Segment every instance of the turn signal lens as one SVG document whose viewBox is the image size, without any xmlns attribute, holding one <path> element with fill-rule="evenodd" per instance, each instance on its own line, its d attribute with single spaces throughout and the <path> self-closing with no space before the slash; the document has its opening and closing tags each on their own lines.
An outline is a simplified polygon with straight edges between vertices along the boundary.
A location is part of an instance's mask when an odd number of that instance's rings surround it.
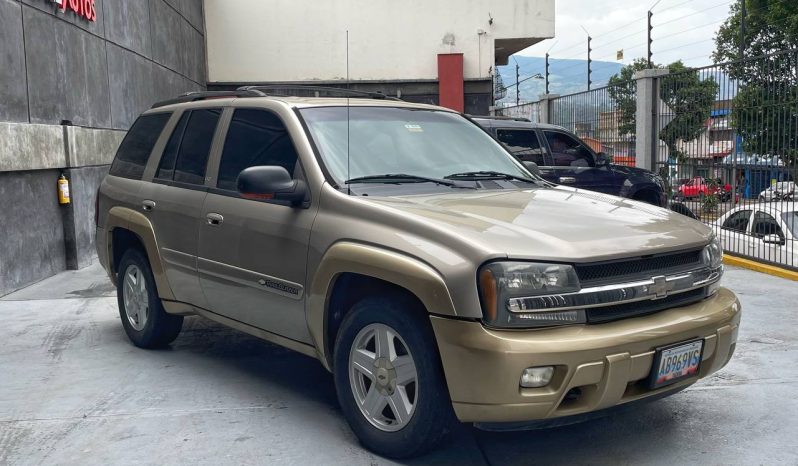
<svg viewBox="0 0 798 466">
<path fill-rule="evenodd" d="M 487 319 L 492 321 L 497 319 L 497 282 L 491 271 L 487 268 L 483 268 L 480 272 L 479 277 L 480 289 L 484 312 Z"/>
<path fill-rule="evenodd" d="M 520 382 L 521 387 L 528 388 L 538 388 L 543 387 L 549 384 L 552 378 L 554 371 L 554 366 L 542 366 L 540 367 L 531 367 L 524 370 L 521 377 Z"/>
</svg>

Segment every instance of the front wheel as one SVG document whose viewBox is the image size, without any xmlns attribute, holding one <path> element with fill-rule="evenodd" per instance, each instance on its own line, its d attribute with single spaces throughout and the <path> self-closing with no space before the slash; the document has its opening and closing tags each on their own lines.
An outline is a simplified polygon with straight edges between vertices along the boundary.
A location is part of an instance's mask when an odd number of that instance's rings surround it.
<svg viewBox="0 0 798 466">
<path fill-rule="evenodd" d="M 434 447 L 444 438 L 453 422 L 454 416 L 432 330 L 426 312 L 410 299 L 367 298 L 355 304 L 340 327 L 334 350 L 334 375 L 338 399 L 344 414 L 352 429 L 362 444 L 371 450 L 386 457 L 400 458 L 418 455 Z"/>
</svg>

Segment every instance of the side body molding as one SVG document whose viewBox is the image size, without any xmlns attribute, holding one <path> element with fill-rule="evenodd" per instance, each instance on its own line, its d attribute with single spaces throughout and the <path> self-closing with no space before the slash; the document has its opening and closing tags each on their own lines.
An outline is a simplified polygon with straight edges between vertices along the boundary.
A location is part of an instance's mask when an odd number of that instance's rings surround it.
<svg viewBox="0 0 798 466">
<path fill-rule="evenodd" d="M 107 254 L 109 266 L 109 274 L 113 275 L 110 271 L 117 267 L 113 262 L 113 232 L 115 228 L 122 228 L 128 230 L 138 236 L 145 248 L 158 290 L 160 298 L 168 300 L 175 300 L 174 296 L 166 276 L 162 260 L 152 224 L 147 217 L 141 213 L 126 207 L 116 206 L 110 209 L 106 222 L 105 229 L 107 236 Z M 116 276 L 111 276 L 112 279 L 116 285 Z"/>
<path fill-rule="evenodd" d="M 400 253 L 364 244 L 349 242 L 339 242 L 330 247 L 321 260 L 312 279 L 307 295 L 307 315 L 309 331 L 320 360 L 325 367 L 330 370 L 331 355 L 327 354 L 326 327 L 328 305 L 337 279 L 342 273 L 355 273 L 383 280 L 404 288 L 414 294 L 424 305 L 429 312 L 434 314 L 456 316 L 456 311 L 447 287 L 441 275 L 433 268 L 418 260 Z"/>
</svg>

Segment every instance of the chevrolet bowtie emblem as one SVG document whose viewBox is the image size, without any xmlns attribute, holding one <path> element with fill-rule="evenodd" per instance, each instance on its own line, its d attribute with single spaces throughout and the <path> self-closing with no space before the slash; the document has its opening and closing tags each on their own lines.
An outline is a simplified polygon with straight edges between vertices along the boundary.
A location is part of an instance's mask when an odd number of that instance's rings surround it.
<svg viewBox="0 0 798 466">
<path fill-rule="evenodd" d="M 663 298 L 667 296 L 669 290 L 668 284 L 665 276 L 657 276 L 652 278 L 653 284 L 649 288 L 649 294 L 653 295 L 657 298 Z"/>
</svg>

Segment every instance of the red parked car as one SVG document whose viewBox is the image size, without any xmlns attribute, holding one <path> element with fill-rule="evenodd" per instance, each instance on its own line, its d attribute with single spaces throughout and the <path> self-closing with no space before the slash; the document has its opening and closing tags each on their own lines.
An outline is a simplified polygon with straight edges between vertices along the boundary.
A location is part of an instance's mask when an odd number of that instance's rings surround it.
<svg viewBox="0 0 798 466">
<path fill-rule="evenodd" d="M 717 194 L 722 202 L 731 199 L 732 187 L 729 183 L 724 184 L 718 179 L 714 184 L 711 179 L 706 179 L 702 177 L 695 177 L 679 187 L 675 196 L 682 199 L 701 198 L 713 194 Z"/>
</svg>

